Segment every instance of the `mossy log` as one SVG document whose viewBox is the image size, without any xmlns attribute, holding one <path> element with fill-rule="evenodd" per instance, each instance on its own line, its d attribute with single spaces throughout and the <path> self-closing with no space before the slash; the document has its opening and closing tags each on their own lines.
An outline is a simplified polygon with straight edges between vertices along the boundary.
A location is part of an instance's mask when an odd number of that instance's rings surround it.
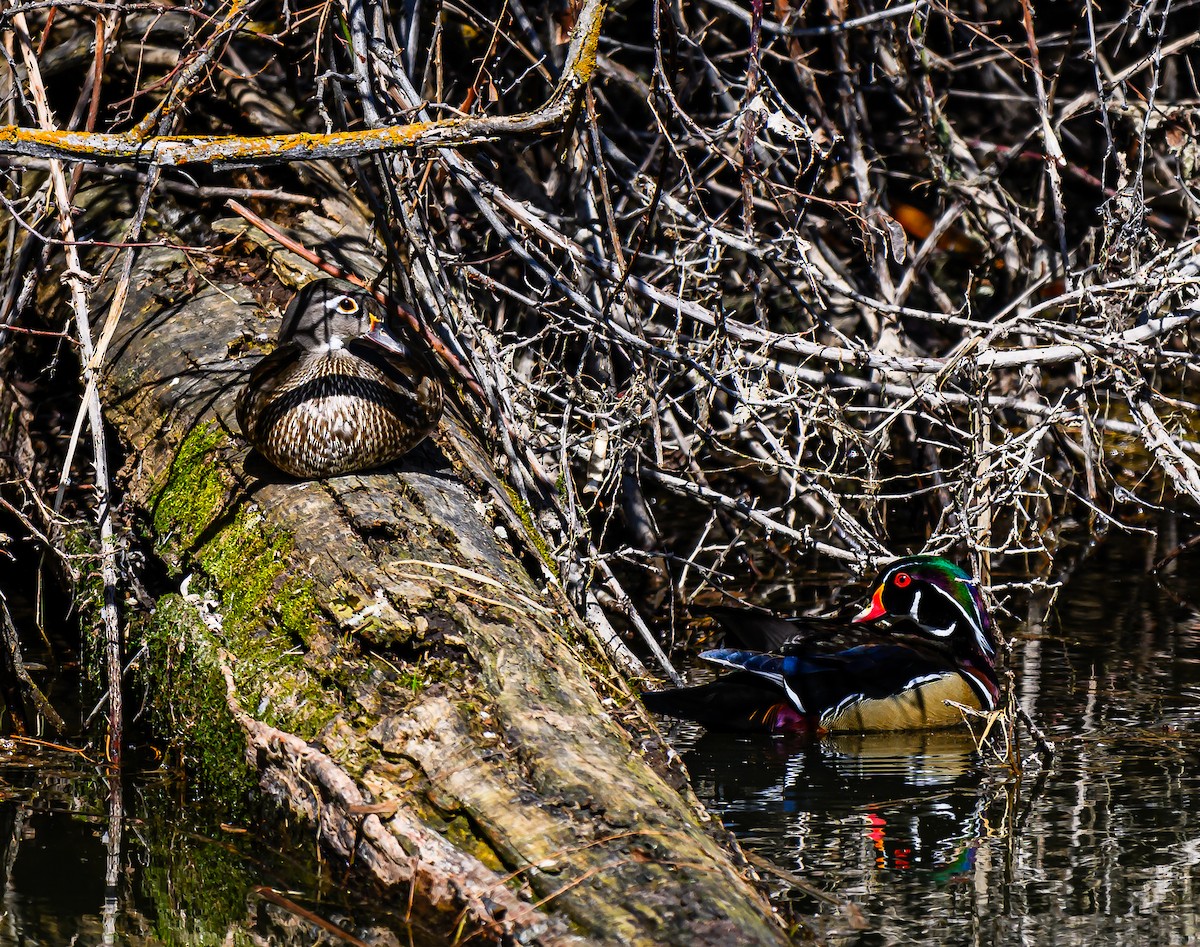
<svg viewBox="0 0 1200 947">
<path fill-rule="evenodd" d="M 324 844 L 388 890 L 487 942 L 652 944 L 776 944 L 788 937 L 717 824 L 708 819 L 676 773 L 651 764 L 668 756 L 629 691 L 558 592 L 535 542 L 498 525 L 496 505 L 510 502 L 471 435 L 451 411 L 432 440 L 389 469 L 317 482 L 294 482 L 256 462 L 238 435 L 232 409 L 237 390 L 278 323 L 234 277 L 262 282 L 261 259 L 200 278 L 182 253 L 156 248 L 139 259 L 128 305 L 105 367 L 105 413 L 129 452 L 123 487 L 180 591 L 162 597 L 143 634 L 161 712 L 183 735 L 201 772 L 214 781 L 230 780 L 242 751 L 259 786 L 286 808 L 309 817 Z"/>
</svg>

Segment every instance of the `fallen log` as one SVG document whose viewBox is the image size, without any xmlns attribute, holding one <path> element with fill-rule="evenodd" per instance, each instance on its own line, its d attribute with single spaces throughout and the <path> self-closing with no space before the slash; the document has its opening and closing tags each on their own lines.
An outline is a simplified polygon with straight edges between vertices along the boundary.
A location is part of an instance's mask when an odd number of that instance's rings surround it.
<svg viewBox="0 0 1200 947">
<path fill-rule="evenodd" d="M 238 282 L 261 282 L 261 259 L 232 263 L 200 280 L 182 251 L 159 248 L 144 252 L 135 267 L 127 310 L 113 339 L 102 392 L 108 419 L 129 451 L 125 485 L 128 508 L 142 521 L 179 587 L 164 594 L 142 631 L 160 709 L 192 746 L 200 771 L 217 782 L 235 766 L 229 752 L 243 750 L 260 788 L 280 806 L 309 820 L 326 847 L 391 894 L 484 941 L 529 943 L 766 944 L 786 942 L 786 934 L 721 829 L 703 813 L 678 772 L 658 772 L 650 761 L 668 756 L 624 682 L 557 589 L 551 560 L 496 511 L 511 500 L 487 466 L 484 453 L 455 412 L 448 412 L 435 438 L 386 470 L 316 482 L 294 482 L 249 458 L 232 417 L 237 390 L 277 324 Z"/>
</svg>

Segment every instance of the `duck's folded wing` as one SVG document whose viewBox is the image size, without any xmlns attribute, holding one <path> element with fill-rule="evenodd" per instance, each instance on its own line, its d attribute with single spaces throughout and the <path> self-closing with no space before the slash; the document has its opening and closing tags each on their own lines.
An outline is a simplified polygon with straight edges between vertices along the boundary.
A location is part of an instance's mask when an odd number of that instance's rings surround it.
<svg viewBox="0 0 1200 947">
<path fill-rule="evenodd" d="M 803 729 L 804 719 L 784 698 L 782 691 L 764 684 L 761 678 L 747 672 L 736 672 L 702 685 L 642 693 L 642 698 L 647 708 L 656 713 L 696 722 L 710 729 L 732 732 L 773 732 L 782 730 L 797 731 Z"/>
<path fill-rule="evenodd" d="M 747 651 L 786 653 L 805 647 L 842 639 L 842 648 L 870 640 L 863 626 L 848 625 L 843 621 L 813 616 L 803 616 L 787 619 L 748 608 L 716 606 L 703 609 L 704 613 L 716 619 L 724 631 L 725 648 Z"/>
<path fill-rule="evenodd" d="M 703 609 L 704 613 L 715 618 L 724 633 L 724 643 L 727 648 L 766 652 L 778 651 L 788 641 L 798 634 L 797 626 L 792 622 L 765 612 L 757 612 L 745 607 L 729 607 L 717 606 Z"/>
<path fill-rule="evenodd" d="M 959 676 L 953 664 L 903 646 L 870 645 L 832 653 L 776 655 L 727 649 L 705 652 L 700 657 L 713 663 L 754 675 L 780 689 L 795 708 L 823 720 L 832 712 L 865 700 L 883 700 L 947 675 Z"/>
</svg>

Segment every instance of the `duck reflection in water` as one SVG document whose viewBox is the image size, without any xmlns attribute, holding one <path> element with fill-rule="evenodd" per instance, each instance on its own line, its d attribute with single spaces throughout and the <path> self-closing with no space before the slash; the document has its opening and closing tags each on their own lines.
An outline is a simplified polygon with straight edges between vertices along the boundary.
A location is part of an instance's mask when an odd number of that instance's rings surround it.
<svg viewBox="0 0 1200 947">
<path fill-rule="evenodd" d="M 942 883 L 971 870 L 974 849 L 985 831 L 983 814 L 995 795 L 980 788 L 982 769 L 974 740 L 966 730 L 942 730 L 929 732 L 777 737 L 773 738 L 706 732 L 683 757 L 697 790 L 735 833 L 775 862 L 800 870 L 823 869 L 827 864 L 852 865 L 869 874 L 882 870 L 927 872 Z"/>
</svg>

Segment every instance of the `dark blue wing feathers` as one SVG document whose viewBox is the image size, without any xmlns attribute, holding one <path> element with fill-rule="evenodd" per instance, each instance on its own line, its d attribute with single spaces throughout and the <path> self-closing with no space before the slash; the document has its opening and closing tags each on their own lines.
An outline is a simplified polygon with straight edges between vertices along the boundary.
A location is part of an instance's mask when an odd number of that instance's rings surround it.
<svg viewBox="0 0 1200 947">
<path fill-rule="evenodd" d="M 913 682 L 936 674 L 955 670 L 950 662 L 937 660 L 901 645 L 866 645 L 832 653 L 818 653 L 777 655 L 733 649 L 720 649 L 704 652 L 700 657 L 715 664 L 752 673 L 775 684 L 800 711 L 817 716 L 851 698 L 881 699 L 903 691 Z"/>
</svg>

